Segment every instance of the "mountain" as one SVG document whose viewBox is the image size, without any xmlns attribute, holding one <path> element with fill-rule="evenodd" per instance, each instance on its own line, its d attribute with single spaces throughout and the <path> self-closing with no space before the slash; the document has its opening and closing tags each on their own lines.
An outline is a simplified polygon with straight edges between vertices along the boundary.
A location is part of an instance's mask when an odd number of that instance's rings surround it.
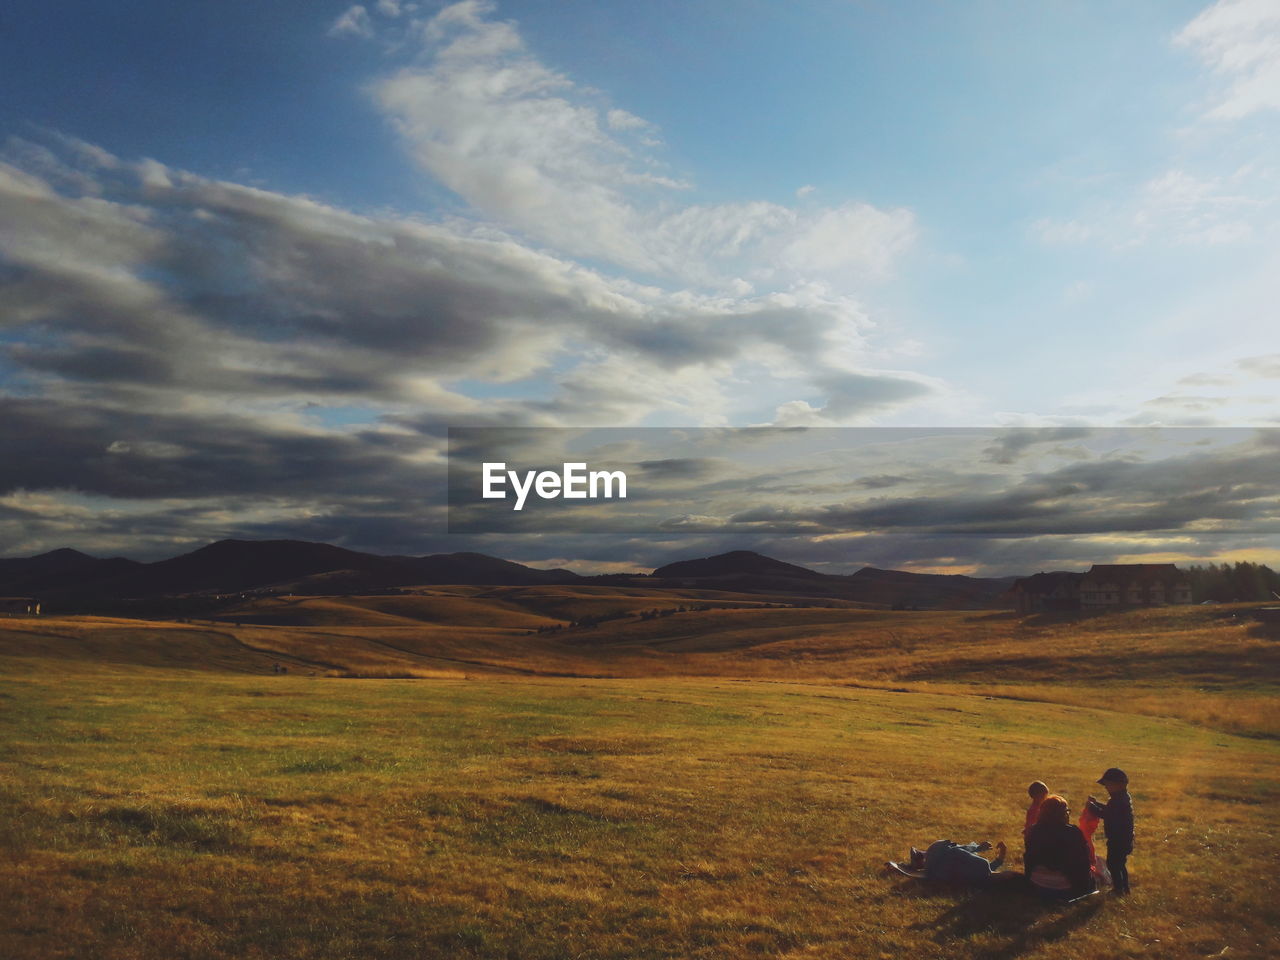
<svg viewBox="0 0 1280 960">
<path fill-rule="evenodd" d="M 739 550 L 704 558 L 674 562 L 655 569 L 653 576 L 666 579 L 700 579 L 722 577 L 760 576 L 790 579 L 805 579 L 820 578 L 824 576 L 809 569 L 772 558 L 752 551 Z"/>
<path fill-rule="evenodd" d="M 322 543 L 287 540 L 252 541 L 227 539 L 182 555 L 148 564 L 119 558 L 103 560 L 67 548 L 31 558 L 0 559 L 0 595 L 35 595 L 65 609 L 83 609 L 99 601 L 234 593 L 270 589 L 282 592 L 338 594 L 381 591 L 403 586 L 437 584 L 524 585 L 577 582 L 582 578 L 568 570 L 541 570 L 478 553 L 456 553 L 418 557 L 373 555 Z"/>
<path fill-rule="evenodd" d="M 144 565 L 112 585 L 119 596 L 132 597 L 212 592 L 221 593 L 245 591 L 335 570 L 390 573 L 396 568 L 394 559 L 356 552 L 328 544 L 287 540 L 252 541 L 229 539 L 217 542 L 180 556 Z"/>
<path fill-rule="evenodd" d="M 351 594 L 376 591 L 397 586 L 455 584 L 498 586 L 518 586 L 577 582 L 583 578 L 565 569 L 542 570 L 479 553 L 461 552 L 418 557 L 373 557 L 386 563 L 361 566 L 353 565 L 276 583 L 276 587 L 287 592 L 303 594 Z"/>
<path fill-rule="evenodd" d="M 27 558 L 0 559 L 0 595 L 34 596 L 45 601 L 48 609 L 100 612 L 121 604 L 137 603 L 153 607 L 164 597 L 180 605 L 207 604 L 220 595 L 262 591 L 308 595 L 374 594 L 409 586 L 451 584 L 502 586 L 615 582 L 619 577 L 585 578 L 565 569 L 543 570 L 479 553 L 467 552 L 421 556 L 384 556 L 355 551 L 329 544 L 290 540 L 255 541 L 227 539 L 169 559 L 144 564 L 122 558 L 100 559 L 66 548 Z M 941 608 L 991 608 L 1015 578 L 984 579 L 963 576 L 922 574 L 866 567 L 850 575 L 829 575 L 750 551 L 738 550 L 709 557 L 677 561 L 658 568 L 642 582 L 728 591 L 839 599 L 875 605 Z"/>
<path fill-rule="evenodd" d="M 901 571 L 864 567 L 846 578 L 850 583 L 854 598 L 897 606 L 961 608 L 996 606 L 998 597 L 1011 587 L 1017 577 L 989 578 L 976 578 L 960 575 L 921 574 Z"/>
<path fill-rule="evenodd" d="M 866 567 L 850 575 L 825 574 L 749 551 L 734 551 L 710 557 L 675 562 L 656 569 L 652 577 L 704 588 L 750 592 L 786 593 L 812 597 L 830 597 L 877 605 L 929 608 L 982 608 L 996 606 L 998 597 L 1013 584 L 1014 577 L 990 579 L 953 575 L 922 574 Z"/>
<path fill-rule="evenodd" d="M 583 579 L 577 574 L 565 569 L 542 570 L 483 554 L 468 552 L 424 556 L 415 560 L 415 569 L 421 578 L 414 582 L 425 584 L 448 584 L 459 583 L 493 585 L 524 585 L 571 582 Z"/>
<path fill-rule="evenodd" d="M 70 584 L 86 587 L 126 575 L 143 564 L 120 557 L 105 559 L 97 558 L 69 548 L 62 548 L 32 557 L 0 559 L 0 594 L 15 596 L 44 596 L 65 588 Z"/>
</svg>

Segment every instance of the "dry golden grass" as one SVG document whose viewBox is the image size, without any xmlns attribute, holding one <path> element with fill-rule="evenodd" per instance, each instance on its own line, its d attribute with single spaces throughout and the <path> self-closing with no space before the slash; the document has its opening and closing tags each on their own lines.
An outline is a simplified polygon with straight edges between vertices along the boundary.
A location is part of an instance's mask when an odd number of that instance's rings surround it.
<svg viewBox="0 0 1280 960">
<path fill-rule="evenodd" d="M 267 656 L 307 673 L 393 677 L 497 674 L 595 677 L 710 676 L 952 690 L 1110 708 L 1154 716 L 1173 716 L 1236 733 L 1280 738 L 1280 712 L 1275 695 L 1280 674 L 1280 629 L 1257 622 L 1249 607 L 1170 607 L 1093 616 L 1021 616 L 1000 612 L 889 612 L 846 608 L 766 606 L 759 597 L 694 591 L 674 600 L 665 590 L 641 603 L 634 590 L 620 596 L 644 610 L 711 602 L 727 606 L 643 620 L 633 615 L 591 627 L 536 633 L 536 626 L 567 623 L 534 611 L 556 606 L 576 617 L 620 611 L 600 605 L 620 601 L 605 588 L 503 587 L 465 588 L 467 596 L 292 598 L 294 608 L 317 616 L 312 624 L 256 624 L 234 611 L 218 622 L 186 624 L 80 618 L 9 619 L 0 632 L 0 655 L 35 650 L 39 656 L 99 658 L 119 662 L 262 670 Z M 563 595 L 590 592 L 589 607 L 563 607 L 583 600 Z M 277 601 L 258 601 L 253 608 L 270 611 Z M 491 622 L 477 622 L 491 606 Z"/>
<path fill-rule="evenodd" d="M 21 673 L 3 681 L 4 736 L 0 954 L 6 957 L 236 958 L 895 956 L 903 952 L 952 957 L 1267 956 L 1275 940 L 1277 755 L 1273 745 L 1216 734 L 1175 721 L 1137 719 L 1102 711 L 955 695 L 907 694 L 816 685 L 702 680 L 474 680 L 352 682 L 103 666 L 68 660 L 62 670 Z M 1008 838 L 1016 846 L 1024 784 L 1039 776 L 1078 804 L 1103 765 L 1122 760 L 1133 776 L 1141 839 L 1132 866 L 1136 894 L 1126 902 L 1099 898 L 1068 910 L 1045 910 L 1026 895 L 934 892 L 882 875 L 882 860 L 940 836 Z"/>
<path fill-rule="evenodd" d="M 1276 707 L 1277 637 L 1243 610 L 1167 608 L 1094 618 L 770 608 L 736 596 L 737 607 L 537 635 L 512 624 L 573 602 L 618 602 L 610 592 L 568 599 L 547 588 L 457 588 L 418 598 L 325 598 L 304 603 L 335 622 L 310 625 L 167 624 L 85 617 L 0 621 L 0 943 L 0 958 L 544 958 L 895 957 L 903 953 L 960 958 L 1263 957 L 1276 956 L 1280 746 Z M 1078 807 L 1100 770 L 1116 763 L 1130 771 L 1140 824 L 1133 897 L 1047 911 L 1023 893 L 962 895 L 884 877 L 882 860 L 942 836 L 1018 840 L 1026 782 L 1044 778 Z M 652 596 L 638 610 L 705 598 Z M 398 675 L 426 679 L 342 681 L 340 675 Z M 474 604 L 495 606 L 492 622 L 472 622 Z M 274 661 L 290 665 L 288 677 L 269 674 Z"/>
</svg>

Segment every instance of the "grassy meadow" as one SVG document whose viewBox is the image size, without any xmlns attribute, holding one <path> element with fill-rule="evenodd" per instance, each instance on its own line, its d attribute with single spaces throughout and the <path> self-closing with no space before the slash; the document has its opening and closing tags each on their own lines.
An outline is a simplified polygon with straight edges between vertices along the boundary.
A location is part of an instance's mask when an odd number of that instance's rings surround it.
<svg viewBox="0 0 1280 960">
<path fill-rule="evenodd" d="M 1020 618 L 998 613 L 894 613 L 846 608 L 778 608 L 739 596 L 559 596 L 545 588 L 461 589 L 413 598 L 320 598 L 251 604 L 214 623 L 158 623 L 90 618 L 0 620 L 0 958 L 465 958 L 896 957 L 903 953 L 961 958 L 1266 957 L 1280 953 L 1276 861 L 1280 815 L 1276 638 L 1246 610 L 1168 608 L 1092 618 Z M 1130 899 L 1095 897 L 1069 908 L 1043 909 L 1026 893 L 933 890 L 883 874 L 883 861 L 938 838 L 1007 840 L 1016 866 L 1026 783 L 1043 778 L 1078 808 L 1102 769 L 1116 763 L 1131 773 L 1139 833 Z M 536 628 L 626 602 L 634 610 L 712 602 L 725 607 L 539 634 Z"/>
</svg>

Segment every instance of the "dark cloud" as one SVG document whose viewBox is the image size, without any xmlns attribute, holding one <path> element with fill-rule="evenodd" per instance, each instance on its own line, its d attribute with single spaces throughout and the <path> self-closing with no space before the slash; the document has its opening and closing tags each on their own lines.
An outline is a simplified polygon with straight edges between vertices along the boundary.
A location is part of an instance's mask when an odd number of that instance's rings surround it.
<svg viewBox="0 0 1280 960">
<path fill-rule="evenodd" d="M 732 468 L 731 462 L 722 458 L 670 458 L 668 459 L 638 461 L 636 465 L 646 478 L 658 481 L 706 481 L 721 475 L 728 469 Z"/>
<path fill-rule="evenodd" d="M 885 474 L 861 477 L 854 480 L 854 485 L 866 489 L 880 489 L 898 485 L 908 482 L 909 478 L 901 476 Z"/>
<path fill-rule="evenodd" d="M 1068 441 L 1088 442 L 1085 429 L 1012 430 L 984 438 L 988 462 L 1013 469 L 979 473 L 980 456 L 962 465 L 904 441 L 899 460 L 870 445 L 865 456 L 823 450 L 823 439 L 799 426 L 712 432 L 657 449 L 634 437 L 599 449 L 598 467 L 624 465 L 646 483 L 625 509 L 585 506 L 554 518 L 529 511 L 504 534 L 446 535 L 444 456 L 449 425 L 503 428 L 503 448 L 526 469 L 565 461 L 591 426 L 717 416 L 726 390 L 752 392 L 747 370 L 797 369 L 797 394 L 795 423 L 839 421 L 928 396 L 937 386 L 913 374 L 851 369 L 867 319 L 856 302 L 811 288 L 729 297 L 643 287 L 531 248 L 489 227 L 352 213 L 310 200 L 203 178 L 154 163 L 126 164 L 93 149 L 64 143 L 61 149 L 16 145 L 0 168 L 0 450 L 0 535 L 9 554 L 70 544 L 98 551 L 161 557 L 221 536 L 313 538 L 378 552 L 423 553 L 472 548 L 532 562 L 550 556 L 643 566 L 740 547 L 830 566 L 1025 562 L 1011 541 L 1021 536 L 1064 539 L 1137 531 L 1217 536 L 1228 525 L 1240 541 L 1276 524 L 1276 449 L 1266 437 L 1231 452 L 1148 460 L 1107 455 L 1050 469 L 1030 467 Z M 1042 538 L 1041 548 L 1064 562 L 1078 554 Z M 1273 357 L 1241 365 L 1264 376 Z M 583 434 L 529 429 L 580 424 Z M 454 451 L 462 458 L 484 454 L 481 444 Z"/>
<path fill-rule="evenodd" d="M 7 452 L 0 464 L 0 494 L 21 490 L 72 490 L 86 494 L 134 500 L 236 496 L 290 498 L 327 497 L 340 490 L 357 490 L 367 496 L 397 496 L 421 503 L 443 482 L 442 469 L 410 461 L 425 448 L 422 439 L 407 434 L 393 435 L 368 431 L 349 434 L 310 432 L 267 426 L 260 421 L 231 415 L 145 414 L 45 400 L 0 397 L 0 447 Z"/>
<path fill-rule="evenodd" d="M 1007 464 L 1015 462 L 1023 453 L 1035 446 L 1050 443 L 1082 439 L 1088 437 L 1092 431 L 1083 427 L 1068 427 L 1042 428 L 1018 428 L 1002 431 L 984 453 L 989 462 Z"/>
<path fill-rule="evenodd" d="M 1075 464 L 1015 480 L 1004 489 L 979 495 L 972 493 L 963 474 L 956 474 L 951 491 L 938 491 L 931 495 L 803 507 L 756 506 L 731 516 L 733 523 L 768 524 L 812 532 L 885 531 L 903 530 L 939 534 L 977 534 L 997 536 L 1080 535 L 1126 532 L 1178 531 L 1206 521 L 1230 521 L 1237 531 L 1280 531 L 1280 459 L 1271 434 L 1263 433 L 1261 441 L 1228 454 L 1198 454 L 1166 457 L 1150 461 L 1114 459 Z"/>
<path fill-rule="evenodd" d="M 815 377 L 814 384 L 826 393 L 826 401 L 821 413 L 826 417 L 844 418 L 865 413 L 875 409 L 925 397 L 934 392 L 934 388 L 923 381 L 899 375 L 834 372 Z"/>
</svg>

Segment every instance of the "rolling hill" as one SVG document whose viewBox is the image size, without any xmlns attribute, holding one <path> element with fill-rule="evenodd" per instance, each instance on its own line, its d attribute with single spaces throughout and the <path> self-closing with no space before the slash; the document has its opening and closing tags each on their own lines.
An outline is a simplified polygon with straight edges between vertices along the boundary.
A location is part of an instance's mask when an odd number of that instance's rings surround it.
<svg viewBox="0 0 1280 960">
<path fill-rule="evenodd" d="M 251 541 L 227 539 L 176 557 L 145 564 L 123 558 L 99 559 L 68 548 L 32 557 L 0 560 L 0 595 L 36 595 L 62 609 L 93 609 L 100 604 L 129 599 L 202 596 L 249 592 L 265 592 L 340 595 L 380 592 L 407 586 L 452 583 L 494 585 L 524 585 L 577 582 L 583 578 L 568 570 L 542 570 L 478 553 L 454 553 L 418 557 L 373 555 L 323 543 L 286 540 Z"/>
<path fill-rule="evenodd" d="M 657 568 L 652 575 L 583 576 L 567 569 L 540 569 L 480 553 L 466 552 L 420 556 L 381 556 L 323 543 L 289 540 L 257 541 L 226 539 L 171 558 L 144 564 L 123 558 L 100 559 L 66 548 L 32 557 L 0 560 L 0 595 L 39 596 L 51 610 L 149 615 L 143 606 L 168 598 L 183 598 L 187 603 L 233 594 L 352 596 L 391 593 L 444 584 L 488 586 L 596 585 L 628 589 L 688 589 L 807 598 L 815 601 L 941 609 L 994 608 L 1014 578 L 987 579 L 864 568 L 851 575 L 830 575 L 746 550 L 674 562 Z M 171 604 L 154 612 L 170 616 L 189 615 Z"/>
<path fill-rule="evenodd" d="M 735 551 L 706 558 L 676 562 L 656 569 L 652 577 L 663 582 L 744 592 L 769 592 L 814 597 L 830 597 L 878 605 L 920 608 L 972 609 L 998 607 L 1000 597 L 1017 578 L 975 578 L 959 575 L 925 574 L 865 567 L 851 575 L 829 575 L 749 551 Z"/>
</svg>

